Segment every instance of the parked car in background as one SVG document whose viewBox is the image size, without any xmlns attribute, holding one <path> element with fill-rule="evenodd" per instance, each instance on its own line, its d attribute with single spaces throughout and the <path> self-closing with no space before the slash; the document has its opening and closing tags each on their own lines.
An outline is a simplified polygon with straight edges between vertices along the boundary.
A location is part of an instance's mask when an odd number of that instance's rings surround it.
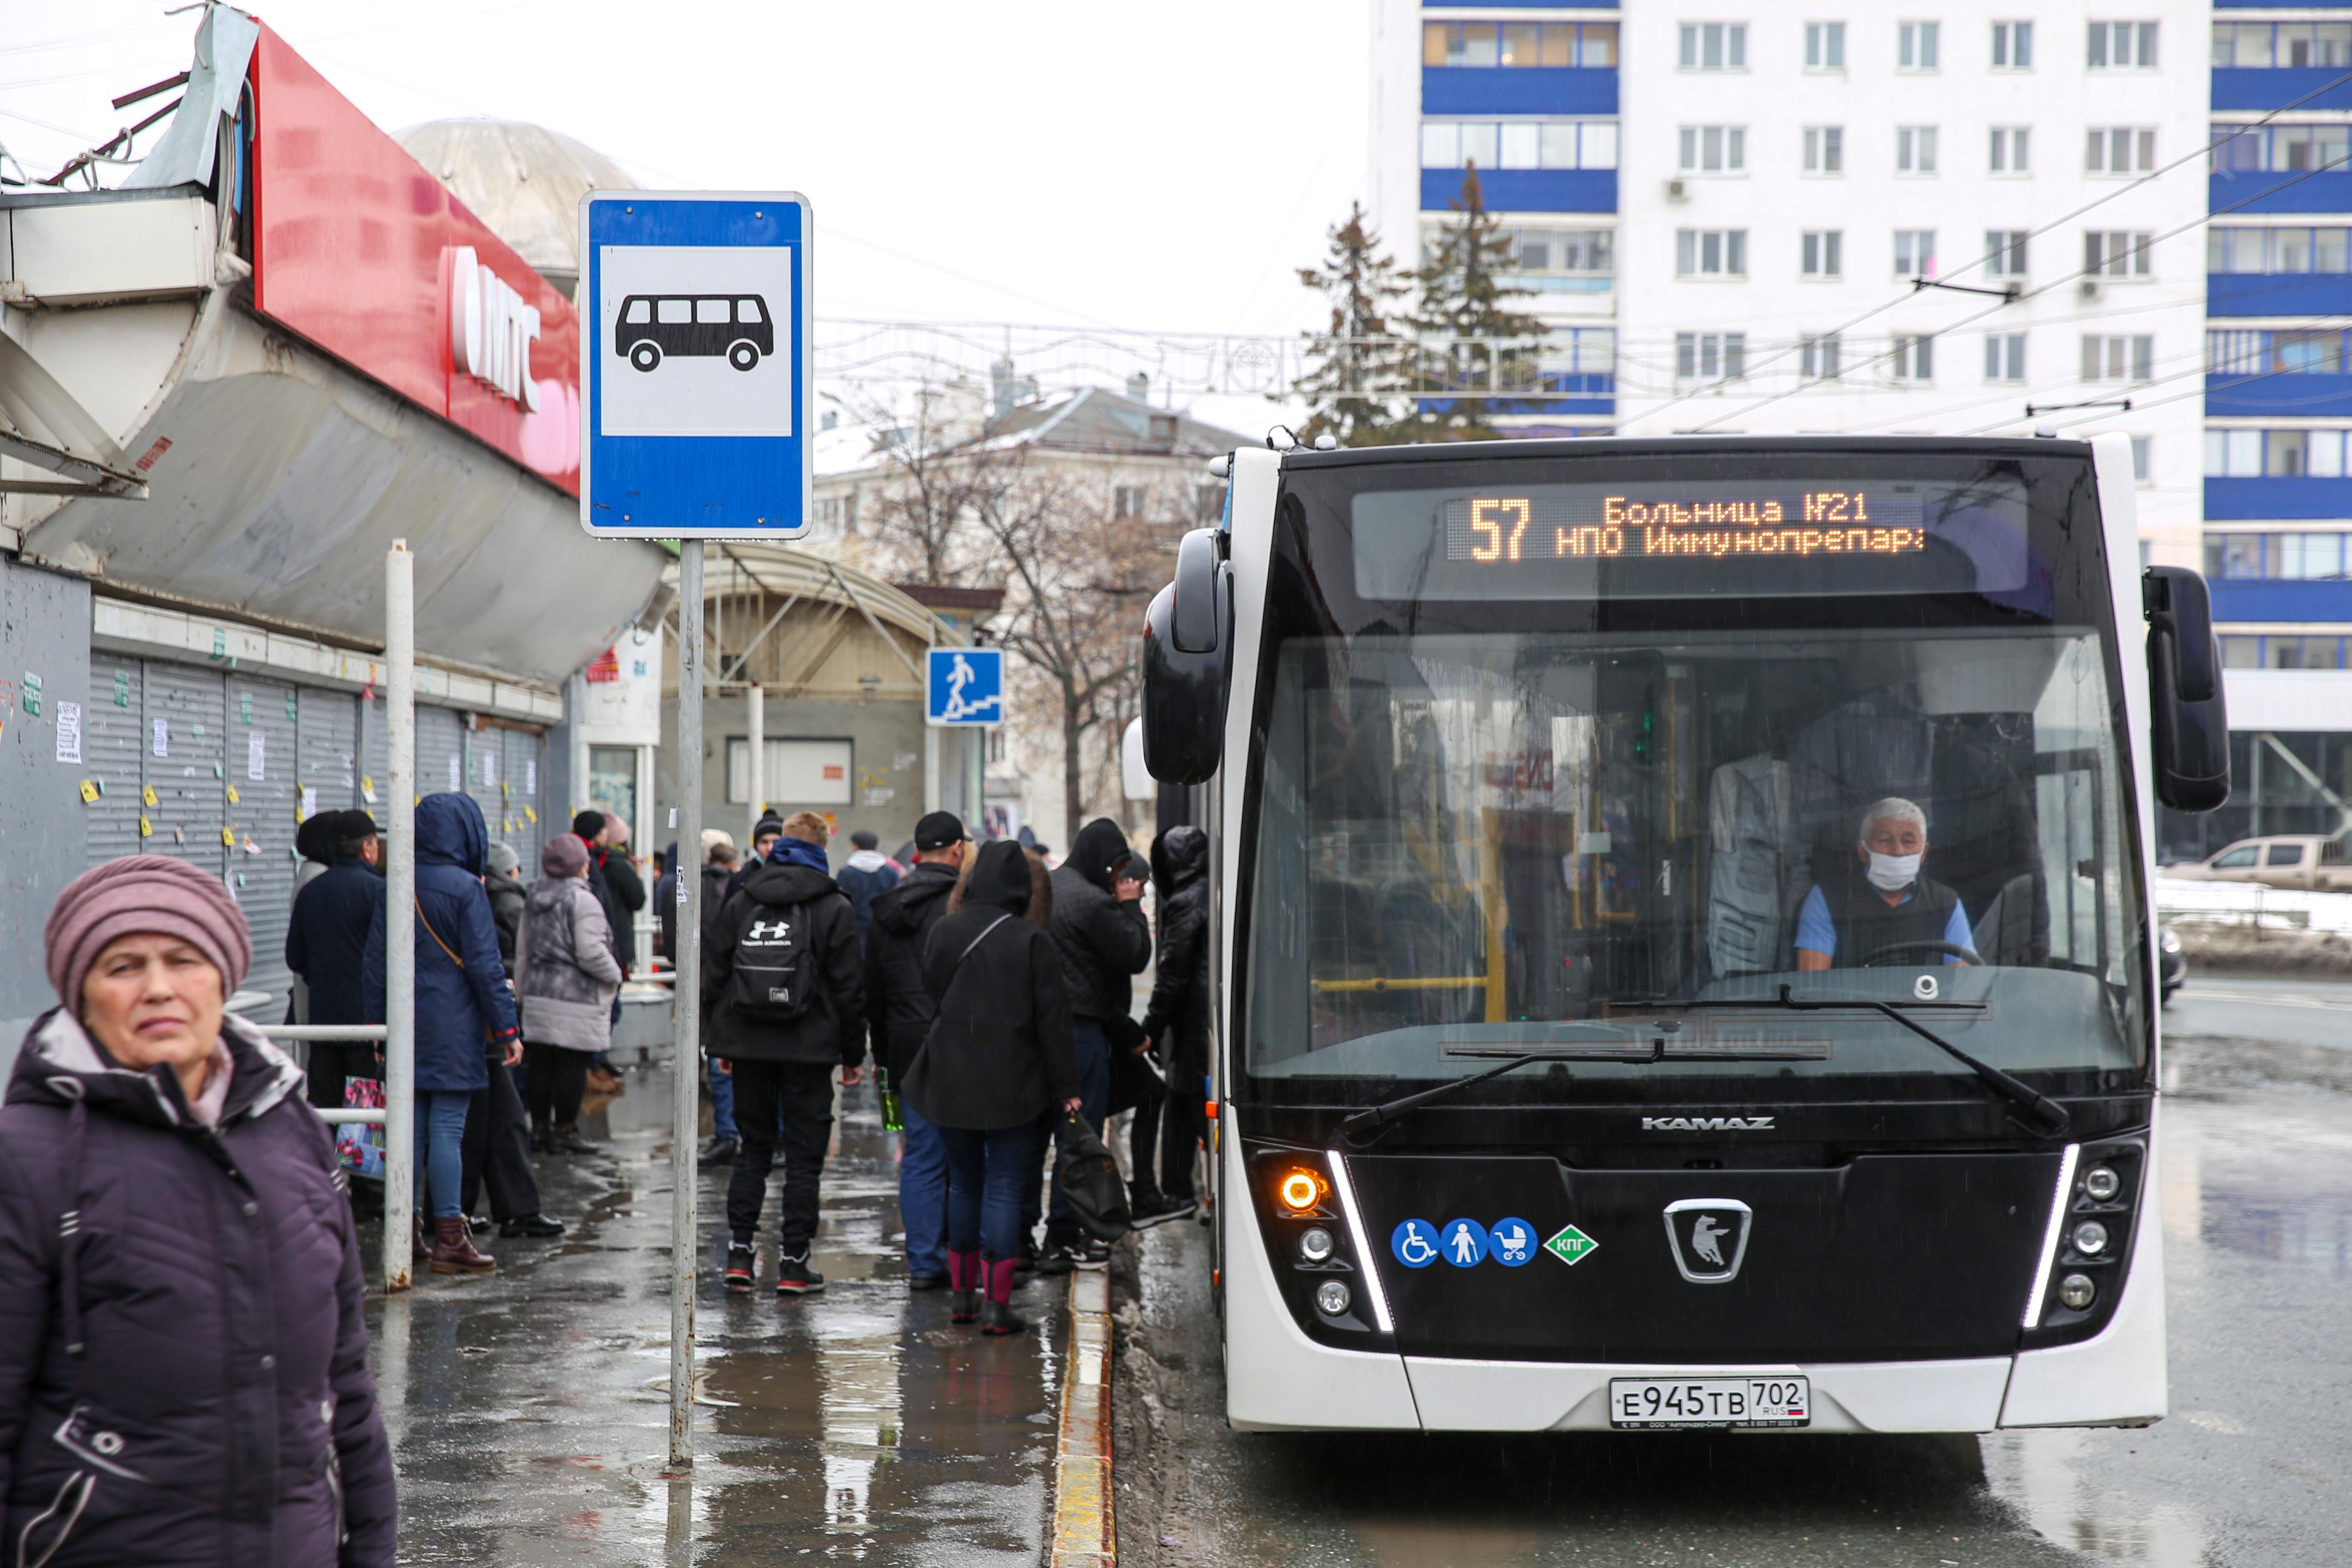
<svg viewBox="0 0 2352 1568">
<path fill-rule="evenodd" d="M 2352 891 L 2352 858 L 2348 858 L 2346 837 L 2310 836 L 2273 836 L 2237 841 L 2202 862 L 2162 868 L 2159 876 L 2177 879 L 2254 882 L 2283 889 L 2329 891 Z"/>
</svg>

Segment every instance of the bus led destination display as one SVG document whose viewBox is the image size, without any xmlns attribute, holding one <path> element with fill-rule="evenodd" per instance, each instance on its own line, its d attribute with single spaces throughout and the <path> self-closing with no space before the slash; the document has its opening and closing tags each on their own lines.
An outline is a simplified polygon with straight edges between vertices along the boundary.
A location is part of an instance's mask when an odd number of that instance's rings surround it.
<svg viewBox="0 0 2352 1568">
<path fill-rule="evenodd" d="M 1992 470 L 1961 480 L 1810 478 L 1797 481 L 1565 484 L 1358 493 L 1351 505 L 1359 593 L 1371 598 L 1478 598 L 1643 597 L 1723 594 L 1790 595 L 1940 592 L 2013 593 L 2031 581 L 2024 486 L 2014 474 Z"/>
</svg>

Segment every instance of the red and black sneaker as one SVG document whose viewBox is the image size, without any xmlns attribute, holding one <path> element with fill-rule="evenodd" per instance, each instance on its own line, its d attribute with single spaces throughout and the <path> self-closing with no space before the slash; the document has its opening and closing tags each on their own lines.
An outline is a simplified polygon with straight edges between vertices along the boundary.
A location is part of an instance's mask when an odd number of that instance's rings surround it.
<svg viewBox="0 0 2352 1568">
<path fill-rule="evenodd" d="M 809 1255 L 805 1254 L 797 1258 L 780 1258 L 776 1289 L 780 1297 L 794 1297 L 823 1291 L 825 1284 L 824 1276 L 813 1268 Z"/>
<path fill-rule="evenodd" d="M 735 1243 L 729 1247 L 724 1277 L 725 1289 L 730 1294 L 748 1294 L 752 1290 L 755 1265 L 754 1249 L 748 1244 Z"/>
</svg>

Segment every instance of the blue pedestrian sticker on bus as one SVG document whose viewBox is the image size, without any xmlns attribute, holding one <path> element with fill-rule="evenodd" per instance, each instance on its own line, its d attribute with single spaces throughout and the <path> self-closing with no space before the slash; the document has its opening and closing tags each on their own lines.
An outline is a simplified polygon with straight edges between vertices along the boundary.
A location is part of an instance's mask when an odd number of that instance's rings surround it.
<svg viewBox="0 0 2352 1568">
<path fill-rule="evenodd" d="M 1486 1257 L 1510 1268 L 1519 1267 L 1529 1261 L 1540 1244 L 1536 1228 L 1520 1218 L 1506 1217 L 1496 1222 L 1487 1234 Z"/>
<path fill-rule="evenodd" d="M 1408 1219 L 1396 1226 L 1391 1236 L 1391 1252 L 1401 1264 L 1414 1269 L 1425 1268 L 1437 1260 L 1439 1254 L 1438 1233 L 1428 1221 L 1418 1219 Z"/>
<path fill-rule="evenodd" d="M 1446 1223 L 1443 1232 L 1442 1246 L 1445 1260 L 1455 1267 L 1470 1268 L 1485 1259 L 1489 1235 L 1478 1222 L 1465 1217 Z"/>
</svg>

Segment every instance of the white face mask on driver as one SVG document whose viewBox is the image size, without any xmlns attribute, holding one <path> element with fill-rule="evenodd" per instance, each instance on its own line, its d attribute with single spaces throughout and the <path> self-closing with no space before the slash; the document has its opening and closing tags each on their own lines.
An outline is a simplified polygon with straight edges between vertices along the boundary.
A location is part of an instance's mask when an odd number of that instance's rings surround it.
<svg viewBox="0 0 2352 1568">
<path fill-rule="evenodd" d="M 1874 887 L 1884 892 L 1892 893 L 1909 886 L 1917 879 L 1923 854 L 1889 855 L 1870 851 L 1866 878 Z"/>
</svg>

